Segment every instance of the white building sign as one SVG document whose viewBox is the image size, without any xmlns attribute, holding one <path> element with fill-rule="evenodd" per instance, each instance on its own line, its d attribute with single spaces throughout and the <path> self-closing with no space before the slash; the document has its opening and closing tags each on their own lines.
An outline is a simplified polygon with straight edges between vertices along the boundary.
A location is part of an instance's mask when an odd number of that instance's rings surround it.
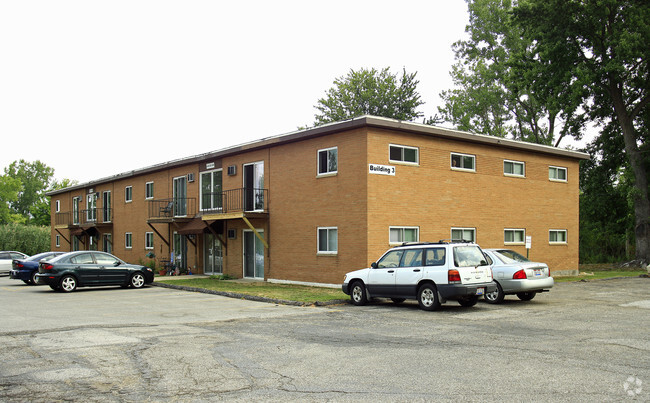
<svg viewBox="0 0 650 403">
<path fill-rule="evenodd" d="M 393 166 L 382 165 L 376 164 L 369 164 L 369 173 L 372 174 L 395 176 L 395 167 Z"/>
</svg>

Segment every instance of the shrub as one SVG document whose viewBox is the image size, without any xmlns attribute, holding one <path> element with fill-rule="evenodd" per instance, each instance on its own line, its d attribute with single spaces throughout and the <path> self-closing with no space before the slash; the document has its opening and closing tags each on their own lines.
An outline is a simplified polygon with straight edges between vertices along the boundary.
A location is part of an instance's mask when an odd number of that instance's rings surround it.
<svg viewBox="0 0 650 403">
<path fill-rule="evenodd" d="M 10 250 L 19 251 L 31 255 L 51 250 L 50 228 L 46 227 L 13 223 L 3 225 L 0 225 L 0 250 Z"/>
</svg>

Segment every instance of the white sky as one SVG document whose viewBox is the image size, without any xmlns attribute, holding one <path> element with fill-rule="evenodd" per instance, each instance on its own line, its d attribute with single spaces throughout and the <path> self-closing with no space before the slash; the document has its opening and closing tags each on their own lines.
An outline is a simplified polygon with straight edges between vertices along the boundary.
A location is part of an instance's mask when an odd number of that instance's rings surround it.
<svg viewBox="0 0 650 403">
<path fill-rule="evenodd" d="M 235 1 L 181 0 L 43 1 L 0 1 L 0 174 L 13 160 L 41 161 L 55 169 L 55 179 L 69 178 L 84 182 L 261 138 L 295 131 L 298 126 L 311 126 L 316 112 L 314 105 L 333 84 L 334 78 L 346 75 L 349 69 L 390 67 L 392 72 L 418 72 L 418 90 L 425 104 L 419 108 L 427 117 L 436 113 L 441 91 L 452 87 L 449 71 L 454 60 L 451 44 L 463 37 L 468 18 L 464 0 L 440 1 L 423 0 L 379 1 L 338 0 L 320 1 Z"/>
</svg>

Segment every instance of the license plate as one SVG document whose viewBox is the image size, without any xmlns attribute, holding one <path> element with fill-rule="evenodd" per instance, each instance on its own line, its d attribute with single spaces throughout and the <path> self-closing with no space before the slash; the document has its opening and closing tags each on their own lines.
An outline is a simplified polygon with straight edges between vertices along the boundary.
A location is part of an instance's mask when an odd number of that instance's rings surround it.
<svg viewBox="0 0 650 403">
<path fill-rule="evenodd" d="M 542 273 L 541 269 L 535 269 L 534 272 L 534 276 L 541 276 L 542 274 Z"/>
<path fill-rule="evenodd" d="M 486 290 L 482 287 L 478 288 L 477 287 L 476 294 L 477 295 L 482 295 L 484 294 L 484 290 Z"/>
</svg>

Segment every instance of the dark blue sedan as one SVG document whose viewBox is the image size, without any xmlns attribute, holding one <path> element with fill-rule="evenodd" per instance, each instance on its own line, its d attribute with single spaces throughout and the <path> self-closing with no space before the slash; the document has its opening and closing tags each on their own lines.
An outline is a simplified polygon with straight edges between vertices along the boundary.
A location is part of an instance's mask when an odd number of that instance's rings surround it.
<svg viewBox="0 0 650 403">
<path fill-rule="evenodd" d="M 10 278 L 20 280 L 30 285 L 35 285 L 36 281 L 35 277 L 38 272 L 40 262 L 47 261 L 57 256 L 61 255 L 66 252 L 45 252 L 21 259 L 16 259 L 12 261 L 12 269 L 10 272 Z"/>
<path fill-rule="evenodd" d="M 36 276 L 37 284 L 46 284 L 56 291 L 73 292 L 77 287 L 118 285 L 124 287 L 140 288 L 152 282 L 154 278 L 154 274 L 151 268 L 145 266 L 129 264 L 106 252 L 92 251 L 79 251 L 66 253 L 49 261 L 40 263 L 39 272 Z"/>
</svg>

